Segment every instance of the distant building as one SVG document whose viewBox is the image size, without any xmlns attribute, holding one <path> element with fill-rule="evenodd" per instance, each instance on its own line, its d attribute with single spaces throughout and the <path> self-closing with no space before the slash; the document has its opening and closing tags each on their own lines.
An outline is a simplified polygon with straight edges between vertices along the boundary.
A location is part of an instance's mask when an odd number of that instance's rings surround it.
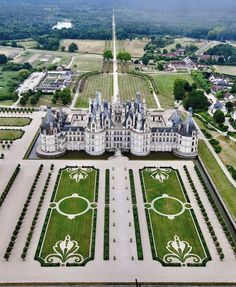
<svg viewBox="0 0 236 287">
<path fill-rule="evenodd" d="M 48 71 L 46 72 L 44 77 L 41 81 L 37 87 L 37 89 L 42 91 L 45 93 L 54 93 L 58 90 L 61 90 L 67 87 L 71 84 L 74 74 L 74 73 L 69 70 L 60 70 L 58 71 Z"/>
<path fill-rule="evenodd" d="M 186 68 L 186 62 L 184 61 L 172 61 L 168 64 L 168 68 L 172 69 L 171 68 L 177 69 L 180 68 Z"/>
<path fill-rule="evenodd" d="M 37 149 L 37 154 L 42 157 L 55 157 L 63 155 L 67 150 L 74 151 L 78 151 L 82 150 L 91 155 L 100 155 L 106 152 L 113 152 L 117 149 L 139 156 L 143 156 L 147 155 L 151 152 L 172 152 L 181 157 L 192 158 L 197 156 L 198 132 L 196 127 L 192 118 L 192 111 L 190 108 L 188 118 L 183 123 L 178 111 L 158 111 L 148 110 L 145 101 L 141 101 L 141 94 L 137 93 L 135 101 L 129 101 L 125 103 L 112 103 L 102 100 L 98 92 L 96 98 L 89 101 L 89 106 L 88 110 L 71 111 L 67 114 L 60 110 L 54 114 L 49 107 L 46 117 L 42 121 L 40 139 L 40 144 Z"/>
<path fill-rule="evenodd" d="M 232 93 L 228 92 L 227 91 L 224 95 L 224 100 L 227 101 L 232 101 L 236 98 L 235 97 Z"/>
<path fill-rule="evenodd" d="M 222 111 L 224 114 L 227 114 L 227 110 L 224 103 L 222 103 L 218 101 L 216 103 L 212 105 L 212 112 L 213 114 L 218 110 Z"/>
<path fill-rule="evenodd" d="M 60 30 L 63 29 L 67 29 L 72 28 L 72 24 L 70 20 L 66 20 L 61 22 L 57 22 L 57 24 L 52 27 L 52 30 L 56 29 Z"/>
</svg>

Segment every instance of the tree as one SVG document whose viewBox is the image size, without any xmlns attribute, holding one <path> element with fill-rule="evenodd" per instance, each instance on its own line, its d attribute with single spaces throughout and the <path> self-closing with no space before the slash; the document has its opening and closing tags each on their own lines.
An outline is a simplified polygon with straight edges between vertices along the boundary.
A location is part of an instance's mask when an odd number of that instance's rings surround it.
<svg viewBox="0 0 236 287">
<path fill-rule="evenodd" d="M 208 108 L 210 104 L 208 101 L 207 97 L 205 96 L 204 91 L 200 90 L 192 90 L 191 92 L 187 93 L 187 94 L 183 101 L 183 104 L 186 110 L 188 110 L 190 106 L 191 107 L 196 111 L 206 111 Z"/>
<path fill-rule="evenodd" d="M 105 51 L 104 51 L 103 55 L 104 59 L 105 59 L 109 60 L 113 58 L 113 55 L 111 50 L 107 50 Z"/>
<path fill-rule="evenodd" d="M 182 45 L 180 43 L 176 43 L 176 49 L 178 49 L 182 48 Z"/>
<path fill-rule="evenodd" d="M 130 53 L 125 51 L 121 51 L 123 52 L 119 52 L 117 56 L 117 58 L 118 60 L 126 62 L 131 60 L 132 58 Z"/>
<path fill-rule="evenodd" d="M 63 105 L 64 105 L 68 104 L 71 100 L 71 92 L 69 88 L 66 88 L 62 90 L 60 95 Z"/>
<path fill-rule="evenodd" d="M 183 100 L 186 91 L 185 86 L 187 87 L 186 82 L 185 80 L 181 79 L 176 79 L 174 83 L 174 94 L 175 100 Z"/>
<path fill-rule="evenodd" d="M 5 64 L 8 62 L 8 57 L 7 59 L 6 55 L 2 54 L 0 54 L 0 65 Z"/>
<path fill-rule="evenodd" d="M 226 104 L 226 107 L 229 113 L 233 111 L 234 107 L 234 104 L 231 102 L 229 100 Z"/>
<path fill-rule="evenodd" d="M 17 42 L 16 41 L 12 41 L 11 44 L 11 46 L 15 48 L 18 47 Z"/>
<path fill-rule="evenodd" d="M 23 69 L 19 71 L 17 75 L 17 76 L 20 81 L 24 81 L 30 74 L 29 70 L 25 69 Z"/>
<path fill-rule="evenodd" d="M 235 81 L 231 89 L 231 93 L 236 93 L 236 81 Z"/>
<path fill-rule="evenodd" d="M 33 95 L 30 99 L 30 104 L 35 105 L 38 101 L 36 97 L 34 96 Z"/>
<path fill-rule="evenodd" d="M 149 63 L 149 58 L 145 56 L 142 58 L 142 61 L 143 65 L 147 66 Z"/>
<path fill-rule="evenodd" d="M 163 71 L 164 69 L 164 65 L 163 64 L 159 62 L 157 66 L 157 68 L 159 71 Z"/>
<path fill-rule="evenodd" d="M 78 47 L 77 44 L 75 44 L 74 42 L 70 44 L 68 48 L 69 53 L 70 52 L 73 52 L 78 51 Z"/>
<path fill-rule="evenodd" d="M 219 124 L 223 124 L 225 122 L 225 118 L 224 114 L 221 110 L 217 110 L 214 114 L 213 117 L 215 121 Z"/>
<path fill-rule="evenodd" d="M 20 105 L 25 106 L 27 102 L 24 96 L 23 95 L 20 99 Z"/>
<path fill-rule="evenodd" d="M 55 105 L 57 101 L 57 100 L 54 95 L 51 99 L 51 102 Z"/>
</svg>

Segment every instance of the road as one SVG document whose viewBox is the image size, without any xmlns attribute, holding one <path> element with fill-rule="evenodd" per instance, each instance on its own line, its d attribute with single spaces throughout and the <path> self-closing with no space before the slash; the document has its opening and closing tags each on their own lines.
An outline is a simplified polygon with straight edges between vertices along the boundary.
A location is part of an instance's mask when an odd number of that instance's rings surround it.
<svg viewBox="0 0 236 287">
<path fill-rule="evenodd" d="M 116 54 L 117 56 L 116 41 L 116 29 L 115 20 L 114 9 L 113 11 L 112 22 L 113 40 L 113 90 L 114 92 L 113 97 L 114 103 L 118 103 L 120 102 L 119 97 L 118 77 L 118 72 L 117 74 L 118 69 L 117 64 L 117 59 Z"/>
</svg>

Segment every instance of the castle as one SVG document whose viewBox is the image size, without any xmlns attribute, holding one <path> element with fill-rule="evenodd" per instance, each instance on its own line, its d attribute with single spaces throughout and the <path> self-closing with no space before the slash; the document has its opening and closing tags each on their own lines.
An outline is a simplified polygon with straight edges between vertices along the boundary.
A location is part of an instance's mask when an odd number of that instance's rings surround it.
<svg viewBox="0 0 236 287">
<path fill-rule="evenodd" d="M 125 103 L 112 103 L 102 100 L 100 93 L 97 93 L 95 99 L 89 101 L 89 109 L 85 110 L 71 111 L 68 113 L 59 110 L 54 113 L 51 108 L 48 108 L 47 113 L 41 124 L 40 143 L 37 149 L 37 155 L 41 157 L 58 157 L 66 153 L 66 151 L 84 151 L 93 156 L 101 155 L 107 151 L 114 152 L 117 148 L 123 152 L 129 152 L 134 155 L 139 156 L 145 156 L 152 152 L 171 152 L 178 156 L 186 158 L 193 158 L 197 156 L 198 134 L 197 129 L 192 118 L 192 111 L 190 107 L 188 118 L 183 122 L 177 110 L 158 111 L 147 109 L 145 100 L 141 101 L 141 94 L 138 92 L 134 101 L 128 101 Z"/>
</svg>

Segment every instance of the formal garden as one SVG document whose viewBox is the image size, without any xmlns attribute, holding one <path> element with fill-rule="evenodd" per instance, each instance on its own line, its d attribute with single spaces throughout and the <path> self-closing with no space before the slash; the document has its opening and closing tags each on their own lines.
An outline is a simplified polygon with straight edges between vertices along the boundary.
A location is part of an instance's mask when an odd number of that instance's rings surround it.
<svg viewBox="0 0 236 287">
<path fill-rule="evenodd" d="M 149 233 L 153 259 L 161 262 L 163 266 L 204 266 L 211 258 L 205 241 L 192 206 L 178 170 L 167 167 L 148 167 L 140 170 L 140 176 L 143 194 L 144 203 Z"/>
<path fill-rule="evenodd" d="M 89 261 L 94 259 L 97 210 L 99 174 L 99 170 L 92 167 L 67 167 L 59 171 L 49 207 L 45 220 L 35 256 L 35 260 L 39 261 L 42 266 L 83 266 Z"/>
</svg>

